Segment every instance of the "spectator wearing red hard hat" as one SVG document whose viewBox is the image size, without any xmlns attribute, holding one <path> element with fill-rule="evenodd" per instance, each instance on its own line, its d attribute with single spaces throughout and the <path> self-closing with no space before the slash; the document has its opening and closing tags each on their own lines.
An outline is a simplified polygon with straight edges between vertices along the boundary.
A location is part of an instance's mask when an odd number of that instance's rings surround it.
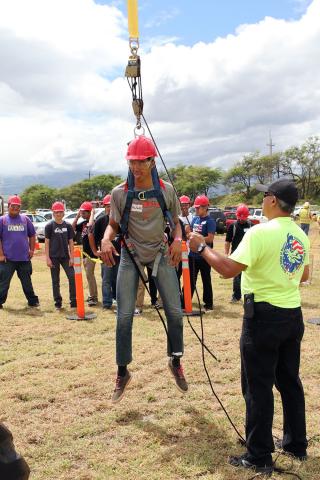
<svg viewBox="0 0 320 480">
<path fill-rule="evenodd" d="M 86 201 L 81 204 L 78 212 L 72 224 L 73 229 L 75 233 L 80 233 L 83 247 L 83 263 L 86 275 L 88 286 L 89 293 L 87 301 L 89 306 L 93 306 L 97 305 L 98 301 L 98 296 L 97 283 L 95 277 L 95 268 L 96 262 L 93 260 L 97 258 L 92 251 L 89 241 L 89 231 L 91 226 L 89 223 L 90 218 L 93 208 L 91 201 Z M 82 222 L 78 223 L 80 216 L 83 220 Z"/>
<path fill-rule="evenodd" d="M 237 207 L 236 214 L 237 219 L 234 223 L 229 225 L 226 233 L 225 244 L 225 254 L 228 255 L 236 250 L 246 232 L 251 228 L 252 224 L 248 218 L 250 212 L 248 208 L 245 204 L 242 204 Z M 231 300 L 231 303 L 236 303 L 241 301 L 241 271 L 238 275 L 233 278 L 233 292 Z"/>
<path fill-rule="evenodd" d="M 48 223 L 45 228 L 45 249 L 47 265 L 50 269 L 54 302 L 56 309 L 62 309 L 62 298 L 60 288 L 60 265 L 64 270 L 69 282 L 69 293 L 70 307 L 74 309 L 77 305 L 76 300 L 75 275 L 73 266 L 74 250 L 74 241 L 73 243 L 74 234 L 72 226 L 67 222 L 63 220 L 65 209 L 63 202 L 54 202 L 51 208 L 54 219 Z"/>
<path fill-rule="evenodd" d="M 111 266 L 108 266 L 104 263 L 101 264 L 102 290 L 102 307 L 107 310 L 112 308 L 112 304 L 116 304 L 116 286 L 119 263 L 119 257 L 115 257 L 115 265 Z M 110 213 L 111 195 L 107 194 L 103 200 L 103 205 L 105 208 L 105 214 L 97 219 L 94 224 L 92 231 L 89 231 L 89 241 L 92 252 L 95 256 L 100 257 L 101 253 L 101 242 L 108 224 L 109 223 Z M 119 254 L 121 250 L 119 239 L 118 237 L 112 242 Z"/>
<path fill-rule="evenodd" d="M 0 309 L 6 301 L 11 280 L 16 271 L 20 281 L 26 298 L 30 307 L 35 307 L 39 306 L 39 297 L 35 295 L 31 279 L 32 271 L 32 267 L 31 260 L 34 254 L 36 235 L 35 229 L 29 218 L 25 215 L 20 215 L 21 203 L 21 199 L 18 195 L 9 196 L 8 203 L 8 213 L 0 218 Z"/>
<path fill-rule="evenodd" d="M 189 265 L 191 285 L 191 292 L 193 296 L 199 271 L 201 275 L 203 286 L 203 296 L 204 308 L 209 311 L 213 309 L 213 297 L 211 275 L 211 267 L 204 261 L 199 253 L 189 252 Z M 188 233 L 193 232 L 199 233 L 204 237 L 206 242 L 209 246 L 213 246 L 213 241 L 216 228 L 216 221 L 208 215 L 209 199 L 204 194 L 196 197 L 194 204 L 196 211 L 196 213 L 192 220 L 190 228 L 186 225 L 186 230 Z"/>
<path fill-rule="evenodd" d="M 132 327 L 139 280 L 138 268 L 141 272 L 146 266 L 152 269 L 154 279 L 162 300 L 167 321 L 168 332 L 167 353 L 169 357 L 168 366 L 178 389 L 182 392 L 186 392 L 188 387 L 180 360 L 183 354 L 183 320 L 178 281 L 175 268 L 181 260 L 181 248 L 182 234 L 179 221 L 180 207 L 172 185 L 159 179 L 155 164 L 156 148 L 150 139 L 142 135 L 132 140 L 128 146 L 126 158 L 129 166 L 127 181 L 112 190 L 110 219 L 102 243 L 102 258 L 109 267 L 115 264 L 116 250 L 112 243 L 119 230 L 130 252 L 122 246 L 118 275 L 117 302 L 116 359 L 118 367 L 116 383 L 112 398 L 113 403 L 119 402 L 123 397 L 126 389 L 132 379 L 132 375 L 127 367 L 132 362 Z M 167 220 L 171 223 L 173 240 L 170 246 L 164 241 L 164 232 Z"/>
<path fill-rule="evenodd" d="M 181 214 L 179 217 L 183 224 L 184 225 L 190 225 L 193 218 L 193 214 L 189 213 L 189 209 L 191 204 L 191 201 L 189 197 L 185 195 L 182 195 L 179 199 L 181 207 Z"/>
</svg>

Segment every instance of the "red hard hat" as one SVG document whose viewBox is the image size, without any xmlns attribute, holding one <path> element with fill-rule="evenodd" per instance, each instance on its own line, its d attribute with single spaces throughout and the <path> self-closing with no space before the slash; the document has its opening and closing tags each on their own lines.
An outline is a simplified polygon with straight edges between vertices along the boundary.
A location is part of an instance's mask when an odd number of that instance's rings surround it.
<svg viewBox="0 0 320 480">
<path fill-rule="evenodd" d="M 80 207 L 80 211 L 91 211 L 93 207 L 92 208 L 92 203 L 88 201 L 86 201 L 82 203 Z"/>
<path fill-rule="evenodd" d="M 108 194 L 104 197 L 103 201 L 103 205 L 110 205 L 111 201 L 111 196 L 112 195 Z"/>
<path fill-rule="evenodd" d="M 210 204 L 208 197 L 204 195 L 199 195 L 201 196 L 197 196 L 194 203 L 194 207 L 197 207 L 195 208 L 202 206 L 209 206 L 209 202 Z"/>
<path fill-rule="evenodd" d="M 152 141 L 148 138 L 142 135 L 138 136 L 130 142 L 127 152 L 126 157 L 127 160 L 145 160 L 151 157 L 156 157 L 157 155 L 156 149 Z"/>
<path fill-rule="evenodd" d="M 190 204 L 191 202 L 189 197 L 185 195 L 181 196 L 179 199 L 181 204 Z"/>
<path fill-rule="evenodd" d="M 17 195 L 13 195 L 8 198 L 8 205 L 10 204 L 14 205 L 18 205 L 21 206 L 22 202 L 21 203 L 21 198 Z"/>
<path fill-rule="evenodd" d="M 54 212 L 64 212 L 65 208 L 63 203 L 57 201 L 52 204 L 51 210 Z"/>
<path fill-rule="evenodd" d="M 237 219 L 242 220 L 247 220 L 248 217 L 250 213 L 248 207 L 244 204 L 242 204 L 237 207 L 236 214 Z"/>
</svg>

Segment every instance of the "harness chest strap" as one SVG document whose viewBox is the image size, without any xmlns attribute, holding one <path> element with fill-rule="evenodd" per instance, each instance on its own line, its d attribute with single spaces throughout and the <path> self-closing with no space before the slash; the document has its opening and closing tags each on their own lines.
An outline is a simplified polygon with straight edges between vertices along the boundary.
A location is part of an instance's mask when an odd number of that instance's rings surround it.
<svg viewBox="0 0 320 480">
<path fill-rule="evenodd" d="M 150 198 L 156 198 L 158 202 L 163 213 L 164 218 L 168 221 L 171 229 L 175 227 L 171 213 L 168 209 L 165 200 L 162 189 L 163 191 L 165 189 L 165 185 L 163 181 L 159 179 L 157 171 L 154 166 L 151 172 L 153 185 L 154 189 L 146 191 L 136 191 L 134 184 L 134 177 L 131 171 L 129 170 L 126 184 L 125 189 L 127 192 L 127 196 L 125 205 L 123 213 L 120 222 L 120 228 L 123 235 L 127 234 L 130 213 L 133 201 L 133 199 L 137 199 L 141 201 L 146 200 Z"/>
</svg>

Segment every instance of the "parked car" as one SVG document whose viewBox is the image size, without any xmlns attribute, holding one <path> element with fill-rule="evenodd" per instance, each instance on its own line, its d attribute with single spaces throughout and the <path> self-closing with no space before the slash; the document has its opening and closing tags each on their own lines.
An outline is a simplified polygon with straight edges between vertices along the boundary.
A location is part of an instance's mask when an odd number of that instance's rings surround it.
<svg viewBox="0 0 320 480">
<path fill-rule="evenodd" d="M 36 232 L 36 236 L 37 236 L 39 242 L 44 242 L 45 240 L 45 227 L 48 222 L 46 218 L 41 215 L 27 212 L 25 214 L 32 222 Z"/>
<path fill-rule="evenodd" d="M 36 209 L 35 211 L 36 213 L 42 215 L 43 217 L 45 213 L 51 212 L 51 210 L 49 209 L 42 208 L 44 209 Z"/>
<path fill-rule="evenodd" d="M 65 221 L 72 224 L 77 215 L 78 211 L 79 210 L 75 210 L 67 213 L 66 214 L 63 218 Z M 100 207 L 95 209 L 94 219 L 96 220 L 101 214 L 104 214 L 105 210 L 105 209 Z M 82 219 L 80 217 L 77 223 L 81 223 Z"/>
<path fill-rule="evenodd" d="M 267 217 L 264 216 L 261 208 L 258 208 L 254 209 L 252 214 L 250 214 L 248 218 L 251 222 L 253 224 L 265 223 L 268 221 Z"/>
<path fill-rule="evenodd" d="M 236 212 L 237 208 L 237 206 L 225 206 L 224 209 L 225 212 Z"/>
<path fill-rule="evenodd" d="M 235 211 L 226 211 L 224 212 L 226 219 L 226 230 L 228 229 L 229 225 L 235 223 L 237 221 L 237 217 Z"/>
<path fill-rule="evenodd" d="M 47 219 L 45 220 L 51 220 L 53 219 L 53 215 L 52 211 L 48 211 L 50 212 L 46 212 L 40 215 L 45 216 L 43 217 Z"/>
<path fill-rule="evenodd" d="M 72 224 L 78 213 L 78 210 L 77 210 L 67 213 L 62 219 L 69 223 Z M 101 215 L 105 213 L 105 208 L 102 208 L 98 207 L 100 208 L 95 208 L 95 212 L 94 217 L 95 220 Z M 77 232 L 74 239 L 77 244 L 81 244 L 82 243 L 81 234 L 80 232 Z M 84 220 L 80 217 L 77 222 L 78 225 L 80 223 Z"/>
<path fill-rule="evenodd" d="M 216 233 L 221 234 L 225 233 L 226 229 L 226 217 L 223 210 L 220 209 L 215 207 L 209 207 L 208 212 L 209 216 L 214 219 L 216 223 Z"/>
<path fill-rule="evenodd" d="M 67 214 L 63 217 L 63 221 L 64 220 L 67 222 L 72 224 L 74 219 L 76 218 L 78 211 L 72 211 L 68 213 L 65 213 Z"/>
</svg>

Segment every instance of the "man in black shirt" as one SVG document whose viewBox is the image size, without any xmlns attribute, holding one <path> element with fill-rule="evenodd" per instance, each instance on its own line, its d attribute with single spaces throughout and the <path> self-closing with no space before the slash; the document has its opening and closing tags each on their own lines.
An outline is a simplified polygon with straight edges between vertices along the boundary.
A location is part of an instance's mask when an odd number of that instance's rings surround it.
<svg viewBox="0 0 320 480">
<path fill-rule="evenodd" d="M 64 206 L 62 202 L 55 202 L 52 206 L 52 210 L 54 219 L 45 226 L 45 245 L 46 261 L 51 273 L 53 294 L 56 309 L 61 309 L 62 305 L 62 297 L 60 291 L 60 264 L 68 277 L 69 289 L 70 305 L 73 309 L 77 306 L 76 301 L 76 297 L 75 280 L 73 264 L 74 251 L 74 245 L 73 241 L 74 233 L 71 225 L 63 220 L 64 212 Z"/>
<path fill-rule="evenodd" d="M 97 285 L 94 273 L 96 262 L 93 260 L 97 258 L 92 251 L 89 242 L 89 236 L 88 238 L 89 230 L 89 221 L 92 210 L 92 203 L 88 201 L 84 201 L 81 205 L 77 215 L 72 224 L 74 232 L 80 232 L 81 234 L 83 249 L 83 263 L 86 274 L 87 282 L 88 283 L 89 295 L 87 300 L 89 306 L 93 306 L 97 305 L 98 301 L 98 296 Z M 78 224 L 79 217 L 82 217 L 83 220 L 84 221 Z"/>
<path fill-rule="evenodd" d="M 237 219 L 235 223 L 229 225 L 227 230 L 225 242 L 225 254 L 228 255 L 234 252 L 240 243 L 244 235 L 248 229 L 252 226 L 250 221 L 248 221 L 249 211 L 248 207 L 243 204 L 238 206 L 236 213 Z M 238 303 L 241 299 L 241 273 L 233 278 L 233 294 L 231 299 L 231 303 Z M 231 252 L 229 251 L 231 246 Z"/>
<path fill-rule="evenodd" d="M 116 263 L 111 268 L 104 263 L 101 264 L 102 290 L 102 301 L 104 309 L 111 309 L 112 305 L 116 300 L 116 283 L 120 257 L 115 257 Z M 94 224 L 93 228 L 89 232 L 89 243 L 94 256 L 99 257 L 101 244 L 106 228 L 109 222 L 111 195 L 107 194 L 102 201 L 105 208 L 105 215 L 99 217 Z M 113 243 L 119 254 L 121 250 L 118 238 L 116 238 Z"/>
</svg>

